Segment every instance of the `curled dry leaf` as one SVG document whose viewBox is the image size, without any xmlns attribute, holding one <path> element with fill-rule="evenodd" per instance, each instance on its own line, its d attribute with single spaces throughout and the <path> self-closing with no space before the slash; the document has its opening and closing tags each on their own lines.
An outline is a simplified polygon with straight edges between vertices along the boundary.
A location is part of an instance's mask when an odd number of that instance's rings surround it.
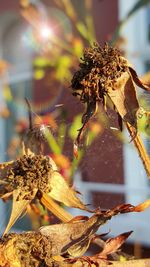
<svg viewBox="0 0 150 267">
<path fill-rule="evenodd" d="M 75 219 L 75 221 L 71 220 L 71 222 L 55 225 L 46 226 L 41 228 L 40 231 L 43 235 L 48 236 L 53 240 L 54 236 L 57 241 L 57 247 L 54 243 L 53 246 L 56 251 L 57 248 L 57 253 L 62 255 L 67 253 L 69 255 L 74 257 L 78 257 L 84 254 L 89 246 L 91 240 L 93 236 L 98 229 L 101 224 L 106 219 L 101 220 L 99 214 L 94 214 L 91 218 L 78 220 Z"/>
<path fill-rule="evenodd" d="M 117 251 L 122 245 L 126 240 L 132 233 L 134 231 L 129 231 L 131 232 L 126 232 L 122 234 L 121 234 L 114 238 L 108 239 L 105 243 L 104 249 L 98 254 L 101 257 L 108 257 L 106 256 Z"/>
<path fill-rule="evenodd" d="M 88 122 L 95 114 L 97 110 L 98 103 L 102 103 L 104 107 L 104 110 L 106 110 L 106 97 L 109 97 L 111 100 L 120 119 L 118 119 L 120 128 L 122 128 L 121 123 L 121 119 L 127 126 L 127 128 L 142 160 L 146 171 L 148 176 L 150 176 L 150 160 L 145 149 L 141 139 L 139 135 L 137 135 L 137 120 L 141 117 L 143 113 L 146 113 L 140 106 L 137 98 L 135 84 L 147 91 L 150 91 L 150 87 L 142 82 L 133 68 L 129 64 L 125 58 L 121 56 L 120 52 L 116 49 L 111 47 L 106 44 L 102 49 L 98 44 L 94 44 L 94 46 L 89 48 L 85 49 L 82 61 L 79 66 L 81 67 L 74 75 L 72 79 L 71 85 L 73 90 L 73 95 L 79 97 L 81 102 L 85 103 L 87 107 L 86 111 L 82 118 L 83 125 L 79 131 L 75 144 L 75 153 L 77 156 L 77 148 L 81 140 L 84 131 L 87 126 Z"/>
<path fill-rule="evenodd" d="M 105 262 L 105 266 L 108 266 L 110 263 L 107 259 L 109 255 L 117 251 L 123 244 L 130 235 L 131 235 L 132 231 L 131 231 L 119 235 L 119 236 L 109 239 L 105 242 L 104 241 L 105 245 L 102 251 L 99 253 L 92 256 L 84 256 L 76 258 L 68 259 L 65 261 L 69 262 L 74 263 L 78 261 L 84 263 L 88 262 L 88 266 L 102 266 L 102 263 Z"/>
</svg>

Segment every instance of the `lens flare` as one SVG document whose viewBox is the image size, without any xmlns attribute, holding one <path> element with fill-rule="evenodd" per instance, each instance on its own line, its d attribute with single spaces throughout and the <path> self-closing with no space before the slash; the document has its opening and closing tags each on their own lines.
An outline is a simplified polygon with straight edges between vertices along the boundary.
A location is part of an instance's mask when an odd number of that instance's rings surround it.
<svg viewBox="0 0 150 267">
<path fill-rule="evenodd" d="M 47 25 L 43 25 L 40 30 L 40 34 L 41 38 L 45 39 L 43 40 L 48 40 L 53 34 L 53 33 L 52 29 L 48 26 Z"/>
</svg>

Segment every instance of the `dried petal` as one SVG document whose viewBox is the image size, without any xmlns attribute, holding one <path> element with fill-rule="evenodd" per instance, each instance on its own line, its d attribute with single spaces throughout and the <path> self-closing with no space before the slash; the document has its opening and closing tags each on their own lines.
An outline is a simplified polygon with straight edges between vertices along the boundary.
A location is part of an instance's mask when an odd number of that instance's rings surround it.
<svg viewBox="0 0 150 267">
<path fill-rule="evenodd" d="M 40 232 L 44 235 L 48 236 L 51 240 L 53 240 L 52 246 L 55 251 L 55 252 L 53 250 L 53 254 L 56 253 L 56 254 L 61 255 L 65 253 L 67 253 L 72 256 L 78 256 L 83 255 L 89 246 L 91 240 L 93 236 L 98 229 L 102 221 L 99 215 L 96 214 L 90 218 L 85 220 L 74 222 L 70 222 L 57 225 L 58 224 L 55 225 L 45 226 L 40 229 Z"/>
<path fill-rule="evenodd" d="M 142 81 L 138 76 L 136 72 L 133 68 L 129 67 L 129 70 L 135 83 L 136 83 L 136 85 L 145 90 L 149 92 L 150 92 L 150 86 Z"/>
<path fill-rule="evenodd" d="M 65 222 L 67 222 L 71 220 L 72 219 L 72 215 L 70 214 L 60 206 L 51 199 L 51 197 L 44 193 L 43 192 L 39 198 L 41 203 L 50 211 L 58 218 L 62 221 Z"/>
<path fill-rule="evenodd" d="M 107 92 L 109 97 L 110 97 L 116 108 L 119 114 L 123 120 L 130 123 L 135 129 L 136 131 L 137 127 L 137 118 L 136 113 L 139 108 L 139 104 L 137 99 L 135 87 L 132 79 L 130 74 L 128 72 L 124 72 L 117 80 L 114 84 L 113 87 L 110 87 Z"/>
<path fill-rule="evenodd" d="M 106 256 L 117 251 L 122 245 L 126 240 L 132 233 L 134 231 L 129 231 L 131 232 L 127 232 L 119 235 L 117 237 L 108 239 L 105 243 L 104 250 L 103 248 L 102 252 L 99 253 L 100 256 Z"/>
<path fill-rule="evenodd" d="M 5 195 L 0 196 L 1 199 L 5 201 L 9 199 L 11 196 L 12 198 L 13 192 L 9 192 L 7 193 L 3 194 Z"/>
<path fill-rule="evenodd" d="M 139 212 L 143 211 L 148 208 L 150 207 L 150 199 L 149 199 L 144 202 L 136 206 L 129 204 L 122 204 L 117 206 L 111 210 L 109 210 L 105 212 L 104 211 L 105 216 L 111 217 L 116 215 L 120 213 L 120 214 L 124 213 L 135 212 Z"/>
<path fill-rule="evenodd" d="M 49 193 L 49 196 L 58 201 L 61 202 L 67 206 L 72 207 L 79 208 L 84 210 L 88 210 L 88 209 L 81 201 L 76 195 L 76 192 L 71 188 L 69 186 L 63 177 L 56 171 L 54 171 L 50 178 L 49 185 L 51 189 Z"/>
<path fill-rule="evenodd" d="M 3 235 L 7 234 L 10 229 L 12 226 L 21 215 L 26 209 L 27 205 L 33 200 L 37 192 L 37 189 L 33 189 L 33 191 L 31 192 L 22 192 L 22 199 L 18 200 L 19 197 L 20 199 L 20 189 L 18 189 L 13 191 L 13 199 L 11 215 L 7 226 L 3 234 Z M 28 196 L 28 195 L 30 195 L 30 199 Z M 27 199 L 26 198 L 27 195 Z"/>
<path fill-rule="evenodd" d="M 143 211 L 150 206 L 150 199 L 149 199 L 144 202 L 136 206 L 134 209 L 135 212 L 139 212 Z"/>
</svg>

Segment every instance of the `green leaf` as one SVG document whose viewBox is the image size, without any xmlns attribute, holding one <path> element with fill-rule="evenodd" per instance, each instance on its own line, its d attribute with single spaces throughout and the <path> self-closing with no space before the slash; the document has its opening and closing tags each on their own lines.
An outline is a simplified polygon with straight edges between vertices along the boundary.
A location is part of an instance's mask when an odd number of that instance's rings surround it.
<svg viewBox="0 0 150 267">
<path fill-rule="evenodd" d="M 61 150 L 54 137 L 51 132 L 52 131 L 47 130 L 46 132 L 45 130 L 45 136 L 51 149 L 54 154 L 61 154 Z"/>
<path fill-rule="evenodd" d="M 87 15 L 85 19 L 86 19 L 86 23 L 88 31 L 88 39 L 91 44 L 93 44 L 94 41 L 96 41 L 96 37 L 94 27 L 93 19 L 91 15 Z"/>
<path fill-rule="evenodd" d="M 126 20 L 130 17 L 141 8 L 149 4 L 150 2 L 150 0 L 139 0 L 133 7 L 129 12 L 127 15 L 125 20 Z"/>
<path fill-rule="evenodd" d="M 50 63 L 50 60 L 44 57 L 37 57 L 34 61 L 33 63 L 34 67 L 40 68 L 44 68 L 48 66 L 49 66 L 53 65 Z"/>
<path fill-rule="evenodd" d="M 79 32 L 82 36 L 83 37 L 86 39 L 88 39 L 88 32 L 86 26 L 80 21 L 76 23 L 76 27 Z"/>
<path fill-rule="evenodd" d="M 82 127 L 82 125 L 81 121 L 82 115 L 81 114 L 77 115 L 74 119 L 74 121 L 73 121 L 71 126 L 69 130 L 69 134 L 68 132 L 70 138 L 73 140 L 75 140 L 77 135 L 77 131 Z"/>
<path fill-rule="evenodd" d="M 59 127 L 58 130 L 58 137 L 57 141 L 59 146 L 61 150 L 61 152 L 62 152 L 64 144 L 66 132 L 66 124 L 63 122 L 62 122 Z"/>
<path fill-rule="evenodd" d="M 72 63 L 72 60 L 70 56 L 68 55 L 63 55 L 65 56 L 61 56 L 59 59 L 58 64 L 57 62 L 56 74 L 56 78 L 61 81 L 70 79 L 70 75 L 71 75 L 70 71 L 70 67 Z"/>
<path fill-rule="evenodd" d="M 82 41 L 79 39 L 75 39 L 74 43 L 73 44 L 73 49 L 74 55 L 78 57 L 79 58 L 82 56 L 84 48 L 83 45 Z"/>
</svg>

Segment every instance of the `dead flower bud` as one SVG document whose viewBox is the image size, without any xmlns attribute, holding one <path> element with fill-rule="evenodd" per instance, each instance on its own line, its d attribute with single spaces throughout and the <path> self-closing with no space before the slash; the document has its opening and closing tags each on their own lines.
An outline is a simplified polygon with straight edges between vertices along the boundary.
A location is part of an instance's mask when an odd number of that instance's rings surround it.
<svg viewBox="0 0 150 267">
<path fill-rule="evenodd" d="M 1 179 L 0 184 L 0 196 L 2 199 L 6 199 L 13 195 L 13 199 L 12 210 L 9 222 L 6 228 L 5 233 L 7 233 L 11 227 L 22 213 L 26 210 L 28 204 L 30 204 L 32 200 L 37 199 L 61 220 L 67 222 L 73 217 L 66 211 L 56 203 L 53 200 L 53 199 L 62 203 L 67 206 L 72 207 L 88 210 L 87 208 L 80 200 L 76 195 L 76 192 L 71 188 L 69 186 L 65 180 L 61 175 L 56 169 L 56 165 L 53 163 L 52 159 L 48 156 L 29 154 L 31 155 L 24 155 L 16 160 L 10 163 L 6 164 L 1 164 L 0 169 L 0 175 Z"/>
<path fill-rule="evenodd" d="M 98 44 L 94 44 L 94 46 L 89 48 L 85 49 L 83 57 L 81 62 L 79 65 L 80 69 L 76 71 L 73 77 L 71 82 L 71 86 L 73 90 L 73 95 L 79 97 L 80 101 L 86 104 L 87 108 L 85 113 L 82 118 L 83 125 L 79 131 L 75 144 L 75 152 L 77 155 L 77 147 L 81 140 L 84 131 L 87 126 L 89 120 L 95 115 L 97 111 L 98 103 L 102 103 L 106 111 L 106 99 L 108 96 L 111 100 L 120 119 L 118 119 L 120 128 L 121 128 L 122 120 L 126 125 L 132 139 L 138 151 L 148 175 L 150 177 L 150 161 L 141 139 L 137 131 L 137 121 L 141 116 L 141 111 L 136 94 L 135 84 L 144 89 L 150 92 L 150 88 L 140 80 L 137 74 L 134 69 L 130 66 L 127 60 L 123 57 L 117 49 L 112 47 L 107 44 L 102 48 Z"/>
</svg>

